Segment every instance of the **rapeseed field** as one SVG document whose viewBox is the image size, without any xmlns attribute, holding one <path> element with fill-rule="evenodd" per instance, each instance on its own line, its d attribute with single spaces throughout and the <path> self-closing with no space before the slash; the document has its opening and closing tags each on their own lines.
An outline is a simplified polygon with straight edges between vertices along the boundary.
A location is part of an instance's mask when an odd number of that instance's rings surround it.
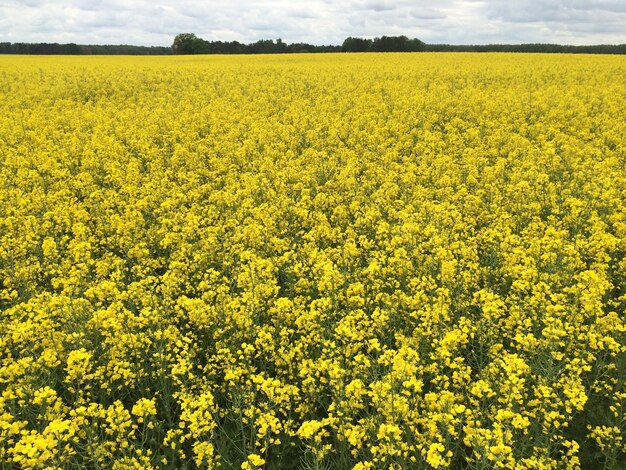
<svg viewBox="0 0 626 470">
<path fill-rule="evenodd" d="M 76 468 L 407 469 L 530 469 L 623 468 L 626 463 L 626 60 L 623 56 L 409 53 L 205 57 L 0 57 L 0 467 L 7 469 Z"/>
</svg>

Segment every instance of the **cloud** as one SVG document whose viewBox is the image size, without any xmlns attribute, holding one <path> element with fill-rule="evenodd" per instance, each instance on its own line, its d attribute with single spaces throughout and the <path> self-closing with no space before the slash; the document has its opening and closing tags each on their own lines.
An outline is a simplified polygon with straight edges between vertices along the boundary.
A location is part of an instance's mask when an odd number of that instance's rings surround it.
<svg viewBox="0 0 626 470">
<path fill-rule="evenodd" d="M 340 44 L 346 36 L 372 37 L 384 35 L 403 34 L 432 43 L 451 43 L 464 44 L 542 42 L 577 44 L 626 43 L 626 2 L 619 0 L 442 0 L 436 2 L 421 0 L 243 0 L 235 3 L 229 0 L 194 1 L 190 0 L 0 0 L 0 41 L 23 42 L 66 42 L 111 44 L 170 45 L 175 35 L 181 32 L 192 32 L 208 40 L 237 40 L 243 42 L 280 38 L 288 42 L 307 42 L 315 44 Z"/>
<path fill-rule="evenodd" d="M 361 9 L 366 10 L 371 10 L 375 12 L 389 11 L 396 10 L 397 6 L 393 2 L 382 0 L 370 0 L 363 2 L 359 2 L 362 3 Z"/>
<path fill-rule="evenodd" d="M 412 19 L 419 20 L 442 20 L 447 18 L 447 14 L 440 10 L 432 9 L 412 8 L 410 11 L 410 15 Z"/>
</svg>

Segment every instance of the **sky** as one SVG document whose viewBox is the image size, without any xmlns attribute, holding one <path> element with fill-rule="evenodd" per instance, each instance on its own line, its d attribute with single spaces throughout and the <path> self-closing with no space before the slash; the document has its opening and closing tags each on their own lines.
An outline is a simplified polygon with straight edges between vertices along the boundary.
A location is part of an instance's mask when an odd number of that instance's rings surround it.
<svg viewBox="0 0 626 470">
<path fill-rule="evenodd" d="M 287 43 L 298 42 L 340 45 L 347 36 L 368 37 L 403 35 L 430 43 L 471 44 L 506 43 L 553 43 L 578 45 L 626 43 L 626 0 L 401 0 L 397 1 L 385 0 L 213 0 L 209 1 L 173 0 L 0 0 L 0 42 L 48 42 L 88 44 L 122 44 L 170 46 L 176 34 L 189 32 L 207 40 L 238 41 L 248 43 L 263 39 L 281 39 Z"/>
</svg>

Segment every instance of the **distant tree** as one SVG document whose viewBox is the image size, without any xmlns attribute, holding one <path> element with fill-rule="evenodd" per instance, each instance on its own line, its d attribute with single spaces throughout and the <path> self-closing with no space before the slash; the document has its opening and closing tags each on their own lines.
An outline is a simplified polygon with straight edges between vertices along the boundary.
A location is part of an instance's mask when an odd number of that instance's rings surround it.
<svg viewBox="0 0 626 470">
<path fill-rule="evenodd" d="M 311 44 L 301 43 L 292 43 L 287 46 L 287 48 L 286 52 L 293 53 L 304 53 L 317 52 L 317 46 L 309 45 Z"/>
<path fill-rule="evenodd" d="M 283 53 L 288 52 L 288 48 L 286 43 L 283 42 L 281 38 L 278 38 L 276 41 L 275 52 L 278 53 Z"/>
<path fill-rule="evenodd" d="M 422 41 L 416 38 L 414 38 L 409 40 L 409 50 L 417 52 L 418 51 L 425 51 L 426 47 L 426 44 Z"/>
<path fill-rule="evenodd" d="M 91 45 L 44 43 L 20 43 L 0 42 L 0 54 L 74 54 L 113 55 L 117 54 L 138 55 L 197 54 L 249 54 L 322 52 L 413 51 L 487 52 L 567 53 L 612 54 L 626 54 L 626 44 L 580 46 L 536 43 L 524 44 L 451 45 L 447 44 L 426 44 L 416 38 L 410 39 L 405 36 L 383 36 L 374 40 L 351 37 L 346 38 L 341 46 L 333 45 L 314 45 L 303 43 L 286 43 L 281 40 L 261 40 L 254 43 L 245 44 L 234 41 L 230 42 L 220 41 L 206 41 L 191 33 L 183 33 L 175 37 L 173 46 L 167 47 L 160 46 L 110 45 Z"/>
<path fill-rule="evenodd" d="M 374 39 L 372 45 L 372 50 L 376 52 L 393 52 L 401 50 L 404 45 L 408 40 L 407 36 L 397 37 L 382 36 Z"/>
<path fill-rule="evenodd" d="M 343 52 L 364 52 L 368 51 L 379 52 L 398 52 L 421 51 L 425 50 L 425 43 L 416 38 L 410 39 L 403 35 L 401 36 L 386 36 L 378 37 L 373 40 L 360 38 L 350 37 L 346 38 L 343 43 L 342 48 Z"/>
<path fill-rule="evenodd" d="M 84 48 L 74 43 L 64 44 L 65 49 L 65 53 L 68 54 L 77 55 L 85 53 Z"/>
<path fill-rule="evenodd" d="M 379 38 L 375 38 L 372 44 L 372 50 L 379 52 L 408 52 L 423 51 L 425 48 L 425 43 L 416 38 L 410 39 L 403 35 L 399 36 L 383 36 Z"/>
<path fill-rule="evenodd" d="M 175 54 L 190 54 L 207 53 L 205 45 L 206 41 L 199 38 L 193 33 L 181 33 L 176 36 L 172 45 L 172 49 Z"/>
<path fill-rule="evenodd" d="M 343 52 L 365 52 L 370 50 L 373 42 L 369 39 L 359 38 L 353 37 L 349 37 L 344 40 L 342 47 Z"/>
<path fill-rule="evenodd" d="M 276 51 L 275 45 L 273 40 L 260 40 L 253 43 L 248 46 L 248 52 L 255 54 L 270 54 Z"/>
</svg>

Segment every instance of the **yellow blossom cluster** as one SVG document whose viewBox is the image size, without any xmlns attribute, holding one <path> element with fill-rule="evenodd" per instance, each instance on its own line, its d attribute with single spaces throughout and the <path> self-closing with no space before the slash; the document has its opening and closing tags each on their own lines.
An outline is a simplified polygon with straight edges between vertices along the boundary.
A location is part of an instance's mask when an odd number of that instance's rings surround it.
<svg viewBox="0 0 626 470">
<path fill-rule="evenodd" d="M 409 53 L 182 57 L 1 57 L 0 67 L 0 468 L 197 468 L 482 469 L 623 468 L 626 464 L 626 60 L 622 56 Z"/>
</svg>

